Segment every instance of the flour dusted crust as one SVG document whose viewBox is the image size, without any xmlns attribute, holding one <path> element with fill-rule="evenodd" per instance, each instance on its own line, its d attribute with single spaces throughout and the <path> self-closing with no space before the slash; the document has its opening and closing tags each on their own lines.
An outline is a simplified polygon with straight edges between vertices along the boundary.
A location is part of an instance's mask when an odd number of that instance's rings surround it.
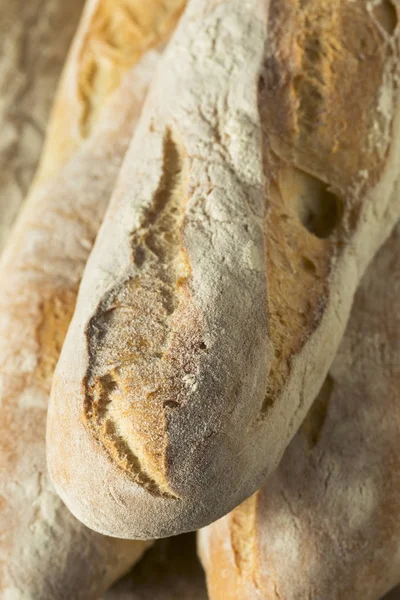
<svg viewBox="0 0 400 600">
<path fill-rule="evenodd" d="M 124 73 L 134 66 L 147 51 L 155 50 L 166 42 L 171 34 L 186 4 L 186 0 L 87 0 L 80 24 L 70 51 L 69 57 L 54 104 L 46 138 L 45 145 L 35 182 L 42 182 L 56 172 L 60 165 L 66 163 L 92 129 L 106 100 L 118 86 Z"/>
<path fill-rule="evenodd" d="M 335 600 L 349 598 L 378 599 L 400 582 L 399 538 L 400 442 L 399 380 L 400 376 L 400 298 L 399 294 L 400 278 L 400 229 L 398 226 L 368 270 L 357 293 L 345 337 L 321 391 L 297 434 L 290 444 L 277 470 L 257 493 L 227 516 L 199 533 L 200 555 L 207 574 L 210 600 L 296 600 L 300 598 Z"/>
<path fill-rule="evenodd" d="M 31 196 L 3 254 L 0 269 L 2 288 L 0 303 L 0 380 L 1 400 L 0 417 L 4 427 L 0 442 L 0 493 L 2 500 L 0 507 L 0 596 L 8 599 L 95 599 L 141 556 L 148 544 L 110 539 L 90 531 L 73 517 L 54 491 L 47 474 L 45 455 L 45 422 L 52 375 L 72 313 L 80 279 L 88 253 L 94 241 L 135 122 L 141 89 L 136 87 L 133 72 L 116 96 L 96 131 L 61 172 Z"/>
<path fill-rule="evenodd" d="M 39 156 L 44 136 L 44 132 L 54 92 L 70 41 L 75 30 L 84 0 L 46 0 L 32 0 L 25 2 L 2 0 L 0 4 L 0 202 L 0 252 L 3 247 L 7 237 L 32 180 Z"/>
<path fill-rule="evenodd" d="M 363 2 L 282 1 L 192 0 L 159 70 L 123 168 L 111 207 L 85 271 L 77 307 L 55 375 L 48 418 L 48 457 L 53 483 L 73 513 L 95 530 L 120 537 L 143 538 L 165 536 L 196 528 L 218 518 L 251 495 L 276 466 L 322 384 L 342 337 L 356 287 L 364 270 L 400 215 L 398 183 L 400 108 L 398 100 L 399 46 L 394 5 Z"/>
<path fill-rule="evenodd" d="M 56 494 L 47 474 L 45 455 L 45 429 L 47 406 L 52 376 L 73 309 L 80 277 L 110 195 L 135 119 L 136 93 L 133 76 L 120 91 L 102 124 L 64 169 L 45 186 L 32 194 L 2 256 L 0 271 L 2 290 L 0 301 L 0 416 L 3 427 L 0 443 L 0 531 L 0 597 L 7 599 L 95 599 L 140 557 L 148 545 L 103 537 L 90 531 L 74 518 Z"/>
<path fill-rule="evenodd" d="M 47 178 L 38 178 L 1 259 L 0 266 L 0 417 L 3 428 L 0 440 L 0 596 L 6 600 L 45 600 L 96 599 L 140 558 L 149 543 L 107 538 L 91 531 L 73 517 L 57 495 L 48 477 L 45 458 L 45 427 L 48 397 L 53 373 L 74 306 L 83 269 L 108 203 L 120 165 L 138 118 L 147 88 L 158 60 L 158 54 L 144 46 L 145 55 L 133 69 L 126 65 L 126 73 L 119 72 L 114 93 L 98 84 L 93 105 L 97 110 L 83 136 L 75 138 L 71 152 L 60 155 L 56 148 Z M 64 73 L 81 74 L 72 51 Z M 71 120 L 76 108 L 72 102 L 68 109 L 68 95 L 64 98 L 67 117 Z M 74 46 L 90 31 L 80 27 Z M 102 0 L 89 4 L 93 10 L 102 6 Z M 107 73 L 111 76 L 112 58 L 107 64 Z M 160 36 L 164 39 L 166 29 L 159 25 Z M 45 156 L 42 161 L 42 169 L 50 166 Z M 55 111 L 51 127 L 57 128 Z M 62 87 L 57 102 L 63 100 Z M 152 40 L 156 45 L 157 31 Z"/>
</svg>

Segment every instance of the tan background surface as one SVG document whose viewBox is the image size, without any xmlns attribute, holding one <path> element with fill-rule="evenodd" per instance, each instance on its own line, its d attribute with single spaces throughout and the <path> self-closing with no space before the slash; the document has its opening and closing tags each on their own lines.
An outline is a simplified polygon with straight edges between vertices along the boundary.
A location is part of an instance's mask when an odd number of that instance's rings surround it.
<svg viewBox="0 0 400 600">
<path fill-rule="evenodd" d="M 3 247 L 6 236 L 26 195 L 35 171 L 43 141 L 44 133 L 55 89 L 72 36 L 76 28 L 84 0 L 0 0 L 0 252 Z"/>
</svg>

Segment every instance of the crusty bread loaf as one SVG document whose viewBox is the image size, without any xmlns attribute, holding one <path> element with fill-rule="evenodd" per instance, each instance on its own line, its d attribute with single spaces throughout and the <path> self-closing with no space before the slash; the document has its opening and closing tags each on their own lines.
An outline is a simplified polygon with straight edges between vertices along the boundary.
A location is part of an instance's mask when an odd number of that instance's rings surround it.
<svg viewBox="0 0 400 600">
<path fill-rule="evenodd" d="M 97 130 L 56 178 L 31 196 L 3 253 L 0 265 L 1 294 L 0 299 L 0 376 L 2 433 L 0 437 L 0 531 L 0 597 L 12 600 L 95 599 L 140 557 L 147 545 L 107 538 L 89 530 L 73 517 L 56 494 L 47 475 L 45 457 L 45 433 L 46 411 L 52 375 L 73 308 L 80 277 L 111 192 L 134 122 L 142 89 L 135 89 L 135 78 L 132 74 Z"/>
<path fill-rule="evenodd" d="M 0 442 L 0 596 L 5 599 L 60 600 L 96 599 L 116 579 L 130 568 L 149 544 L 110 539 L 90 531 L 73 517 L 56 494 L 47 475 L 45 460 L 45 425 L 47 404 L 52 375 L 75 302 L 77 290 L 84 265 L 103 215 L 158 58 L 157 52 L 148 52 L 134 69 L 128 72 L 111 97 L 98 86 L 92 99 L 96 114 L 85 133 L 74 145 L 71 156 L 55 151 L 50 177 L 38 179 L 0 261 L 0 419 L 3 427 Z M 80 64 L 72 51 L 65 72 L 80 75 Z M 89 37 L 92 24 L 86 14 L 86 29 L 79 28 L 78 37 Z M 68 112 L 78 110 L 72 103 L 68 110 L 68 93 L 65 100 L 69 121 L 73 118 Z M 62 118 L 55 110 L 50 133 L 57 129 L 54 119 Z M 65 88 L 61 88 L 57 103 L 61 102 Z M 85 65 L 85 57 L 81 52 L 78 59 Z M 161 41 L 165 39 L 165 29 L 161 27 Z M 121 76 L 119 58 L 115 67 Z M 41 168 L 49 168 L 45 157 Z M 107 74 L 111 74 L 111 64 L 107 63 Z M 121 36 L 124 22 L 118 24 Z M 166 2 L 160 4 L 165 12 Z M 97 0 L 98 7 L 105 3 Z M 141 57 L 137 51 L 135 61 Z"/>
<path fill-rule="evenodd" d="M 53 174 L 73 153 L 90 132 L 100 110 L 107 98 L 117 87 L 123 74 L 132 66 L 148 51 L 159 47 L 165 43 L 173 30 L 185 6 L 186 0 L 87 0 L 78 31 L 71 48 L 68 61 L 52 111 L 52 117 L 48 130 L 44 150 L 35 182 L 41 182 Z"/>
<path fill-rule="evenodd" d="M 377 600 L 400 581 L 400 498 L 400 293 L 400 225 L 377 256 L 358 290 L 346 334 L 327 378 L 303 425 L 289 446 L 277 470 L 257 493 L 230 514 L 200 533 L 199 544 L 202 560 L 207 573 L 210 600 L 305 600 Z"/>
<path fill-rule="evenodd" d="M 40 0 L 1 0 L 0 5 L 0 253 L 3 247 L 10 229 L 26 194 L 34 173 L 43 141 L 44 131 L 56 84 L 83 5 L 83 0 L 48 0 L 44 2 Z"/>
<path fill-rule="evenodd" d="M 156 541 L 152 547 L 134 568 L 105 595 L 104 600 L 208 600 L 204 574 L 196 553 L 196 547 L 195 534 L 192 533 Z"/>
<path fill-rule="evenodd" d="M 97 531 L 121 537 L 144 538 L 167 536 L 208 524 L 250 496 L 275 468 L 323 382 L 343 334 L 356 287 L 367 264 L 399 218 L 400 105 L 398 100 L 399 52 L 395 7 L 388 3 L 376 8 L 363 0 L 309 0 L 300 4 L 294 0 L 191 0 L 152 87 L 135 136 L 126 157 L 112 203 L 84 275 L 75 313 L 54 378 L 47 428 L 49 470 L 57 490 L 76 517 Z"/>
</svg>

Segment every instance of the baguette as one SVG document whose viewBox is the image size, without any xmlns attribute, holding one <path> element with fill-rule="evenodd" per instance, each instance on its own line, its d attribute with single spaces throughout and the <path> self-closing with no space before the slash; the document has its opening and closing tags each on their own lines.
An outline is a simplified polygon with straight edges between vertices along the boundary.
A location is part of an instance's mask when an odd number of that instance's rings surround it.
<svg viewBox="0 0 400 600">
<path fill-rule="evenodd" d="M 104 600 L 208 600 L 204 574 L 196 554 L 196 541 L 195 534 L 184 534 L 184 535 L 157 541 L 136 566 L 105 595 Z"/>
<path fill-rule="evenodd" d="M 43 182 L 59 169 L 60 165 L 66 163 L 90 132 L 106 100 L 118 86 L 122 76 L 132 66 L 148 51 L 160 47 L 166 42 L 177 23 L 187 0 L 88 0 L 69 55 L 69 67 L 64 71 L 58 95 L 54 104 L 45 144 L 35 183 Z"/>
<path fill-rule="evenodd" d="M 398 551 L 400 535 L 400 346 L 399 342 L 400 320 L 400 229 L 399 225 L 369 269 L 357 293 L 346 334 L 324 385 L 301 428 L 289 446 L 277 470 L 256 495 L 228 515 L 199 534 L 199 546 L 211 600 L 296 600 L 304 598 L 312 600 L 341 600 L 345 598 L 368 600 L 376 600 L 400 582 L 400 556 Z"/>
<path fill-rule="evenodd" d="M 30 197 L 3 253 L 0 268 L 2 291 L 0 299 L 0 383 L 1 397 L 0 416 L 3 426 L 0 442 L 0 494 L 3 500 L 0 509 L 0 597 L 14 600 L 95 599 L 132 565 L 146 549 L 146 544 L 110 539 L 90 531 L 72 516 L 54 491 L 46 472 L 45 451 L 45 426 L 47 405 L 53 371 L 73 308 L 80 276 L 107 202 L 135 120 L 135 89 L 134 78 L 122 89 L 97 129 L 58 176 Z"/>
<path fill-rule="evenodd" d="M 43 140 L 45 127 L 56 84 L 83 5 L 83 0 L 48 0 L 44 3 L 40 0 L 32 0 L 28 2 L 1 0 L 0 5 L 0 215 L 0 253 L 4 245 L 9 232 L 23 201 L 34 174 Z"/>
<path fill-rule="evenodd" d="M 378 11 L 362 0 L 309 1 L 281 0 L 191 0 L 152 86 L 138 128 L 125 159 L 110 208 L 85 271 L 76 309 L 53 381 L 47 428 L 49 470 L 57 491 L 73 513 L 89 527 L 106 534 L 136 539 L 169 536 L 203 526 L 227 513 L 253 493 L 278 464 L 284 450 L 296 432 L 324 380 L 342 338 L 356 287 L 364 270 L 400 215 L 398 168 L 400 158 L 399 47 L 394 7 L 387 3 Z"/>
<path fill-rule="evenodd" d="M 2 286 L 0 301 L 0 417 L 3 424 L 0 450 L 0 596 L 7 599 L 58 600 L 97 599 L 111 583 L 129 569 L 150 544 L 111 539 L 94 533 L 73 518 L 56 494 L 47 475 L 45 460 L 45 425 L 47 404 L 52 375 L 74 305 L 80 278 L 111 193 L 112 188 L 158 58 L 157 52 L 148 52 L 133 70 L 129 70 L 115 91 L 102 94 L 99 85 L 93 98 L 97 117 L 91 119 L 90 126 L 69 152 L 53 154 L 50 174 L 38 179 L 0 261 L 0 279 Z M 62 104 L 65 80 L 71 80 L 67 73 L 80 74 L 80 60 L 85 64 L 85 55 L 71 52 L 57 102 Z M 89 37 L 92 24 L 86 14 L 86 28 L 79 28 L 78 37 Z M 45 159 L 41 164 L 44 174 L 48 166 Z M 62 118 L 62 114 L 55 111 L 52 119 Z M 119 20 L 118 25 L 121 34 L 124 23 Z M 140 58 L 137 52 L 131 65 Z M 68 115 L 68 100 L 63 104 Z M 108 3 L 97 0 L 98 7 Z M 163 28 L 160 43 L 165 40 Z M 49 133 L 56 129 L 54 122 Z"/>
</svg>

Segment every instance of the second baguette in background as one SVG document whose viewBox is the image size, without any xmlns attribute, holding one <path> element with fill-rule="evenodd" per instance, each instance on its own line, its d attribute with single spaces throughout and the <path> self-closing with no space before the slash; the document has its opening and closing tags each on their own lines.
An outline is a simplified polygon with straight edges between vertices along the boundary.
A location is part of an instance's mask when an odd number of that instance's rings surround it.
<svg viewBox="0 0 400 600">
<path fill-rule="evenodd" d="M 400 582 L 400 498 L 400 260 L 400 225 L 377 255 L 365 276 L 357 293 L 347 330 L 329 374 L 303 425 L 289 446 L 277 470 L 256 494 L 228 515 L 199 533 L 199 547 L 208 582 L 210 600 L 300 600 L 311 598 L 317 600 L 376 600 Z"/>
<path fill-rule="evenodd" d="M 48 477 L 45 456 L 45 428 L 48 399 L 53 372 L 73 309 L 80 277 L 106 207 L 137 116 L 137 104 L 144 89 L 135 86 L 135 75 L 133 71 L 126 78 L 89 138 L 64 168 L 47 183 L 34 191 L 28 201 L 0 261 L 0 276 L 2 284 L 0 299 L 0 415 L 3 429 L 0 438 L 0 493 L 4 501 L 0 506 L 0 597 L 33 600 L 95 600 L 142 555 L 148 544 L 113 539 L 93 533 L 73 517 L 57 495 Z"/>
</svg>

